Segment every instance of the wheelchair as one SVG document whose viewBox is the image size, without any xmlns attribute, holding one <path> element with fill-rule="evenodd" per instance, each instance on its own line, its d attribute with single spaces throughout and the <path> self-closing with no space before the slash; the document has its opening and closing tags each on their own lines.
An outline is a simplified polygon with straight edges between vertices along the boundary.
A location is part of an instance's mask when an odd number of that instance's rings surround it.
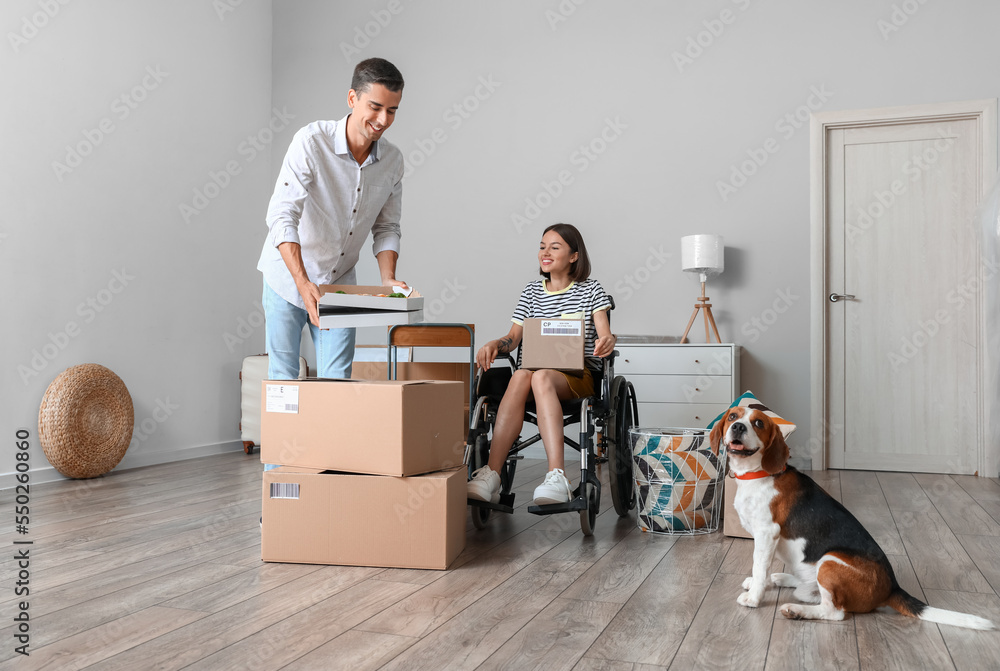
<svg viewBox="0 0 1000 671">
<path fill-rule="evenodd" d="M 638 424 L 637 402 L 632 384 L 614 373 L 614 359 L 618 354 L 617 350 L 602 360 L 602 372 L 594 372 L 594 396 L 562 401 L 563 428 L 579 423 L 579 440 L 565 436 L 565 444 L 580 452 L 580 479 L 570 502 L 544 505 L 528 505 L 527 512 L 539 515 L 578 511 L 583 535 L 592 536 L 600 503 L 601 484 L 597 471 L 597 463 L 607 463 L 610 489 L 614 508 L 619 517 L 626 517 L 636 504 L 629 431 Z M 497 358 L 507 360 L 510 367 L 494 366 L 476 376 L 470 415 L 470 425 L 465 451 L 468 476 L 488 462 L 492 431 L 496 421 L 497 409 L 516 366 L 514 358 L 508 354 Z M 468 498 L 474 528 L 482 530 L 493 512 L 512 513 L 515 495 L 512 491 L 517 462 L 523 458 L 522 450 L 542 440 L 539 433 L 526 439 L 516 439 L 500 472 L 501 485 L 499 502 L 495 504 Z M 534 403 L 529 401 L 525 409 L 524 421 L 538 426 Z"/>
</svg>

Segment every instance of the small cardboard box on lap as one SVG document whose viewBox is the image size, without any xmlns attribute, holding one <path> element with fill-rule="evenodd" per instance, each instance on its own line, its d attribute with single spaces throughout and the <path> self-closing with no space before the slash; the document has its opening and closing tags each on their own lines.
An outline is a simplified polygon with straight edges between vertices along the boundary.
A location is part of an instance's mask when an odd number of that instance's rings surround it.
<svg viewBox="0 0 1000 671">
<path fill-rule="evenodd" d="M 263 463 L 317 469 L 392 476 L 408 476 L 455 467 L 463 464 L 465 437 L 461 423 L 464 404 L 463 383 L 454 381 L 419 380 L 395 381 L 310 379 L 306 380 L 266 380 L 262 382 L 261 444 L 260 457 Z"/>
<path fill-rule="evenodd" d="M 580 373 L 584 371 L 585 326 L 582 319 L 548 319 L 526 318 L 523 323 L 523 331 L 521 349 L 521 367 L 528 370 L 549 369 Z"/>
<path fill-rule="evenodd" d="M 467 504 L 466 471 L 465 467 L 408 477 L 393 477 L 326 472 L 316 469 L 283 467 L 264 472 L 261 532 L 261 552 L 263 561 L 427 569 L 446 569 L 464 548 Z"/>
</svg>

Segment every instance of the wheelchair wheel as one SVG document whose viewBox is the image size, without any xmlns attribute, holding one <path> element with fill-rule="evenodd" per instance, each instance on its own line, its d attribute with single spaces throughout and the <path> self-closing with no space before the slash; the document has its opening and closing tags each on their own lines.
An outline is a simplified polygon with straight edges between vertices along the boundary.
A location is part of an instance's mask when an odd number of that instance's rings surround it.
<svg viewBox="0 0 1000 671">
<path fill-rule="evenodd" d="M 490 448 L 488 439 L 485 434 L 476 435 L 474 447 L 470 455 L 469 474 L 469 478 L 471 478 L 472 473 L 485 465 L 488 461 Z M 470 511 L 474 528 L 479 530 L 484 529 L 492 511 L 488 508 L 484 508 L 476 506 L 470 506 Z"/>
<path fill-rule="evenodd" d="M 614 409 L 608 429 L 610 445 L 607 451 L 609 471 L 609 481 L 614 508 L 619 517 L 626 517 L 635 505 L 635 493 L 630 444 L 629 430 L 638 424 L 637 407 L 633 386 L 622 377 L 616 377 L 612 386 L 612 400 Z"/>
<path fill-rule="evenodd" d="M 478 530 L 481 530 L 485 528 L 488 520 L 492 511 L 488 508 L 484 508 L 476 506 L 470 506 L 470 511 L 474 528 Z"/>
<path fill-rule="evenodd" d="M 599 496 L 597 488 L 593 483 L 587 482 L 584 491 L 588 504 L 587 510 L 580 510 L 580 519 L 582 532 L 585 536 L 589 536 L 593 535 L 599 506 Z"/>
</svg>

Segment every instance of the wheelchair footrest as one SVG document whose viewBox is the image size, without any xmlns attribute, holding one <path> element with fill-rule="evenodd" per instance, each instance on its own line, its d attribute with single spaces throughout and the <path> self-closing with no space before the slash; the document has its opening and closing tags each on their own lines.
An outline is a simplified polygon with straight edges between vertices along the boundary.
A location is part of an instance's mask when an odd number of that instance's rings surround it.
<svg viewBox="0 0 1000 671">
<path fill-rule="evenodd" d="M 538 515 L 544 515 L 567 512 L 587 510 L 587 502 L 584 497 L 579 496 L 566 503 L 549 504 L 545 505 L 528 505 L 527 512 Z"/>
<path fill-rule="evenodd" d="M 484 508 L 513 515 L 514 510 L 513 505 L 513 501 L 514 495 L 502 496 L 499 503 L 494 504 L 492 503 L 476 499 L 467 499 L 468 505 L 475 507 Z"/>
</svg>

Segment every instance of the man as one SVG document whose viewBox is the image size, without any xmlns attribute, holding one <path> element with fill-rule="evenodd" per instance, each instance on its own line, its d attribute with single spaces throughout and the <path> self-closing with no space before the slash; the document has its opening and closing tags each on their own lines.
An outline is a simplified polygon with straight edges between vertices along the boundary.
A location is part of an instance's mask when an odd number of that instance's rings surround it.
<svg viewBox="0 0 1000 671">
<path fill-rule="evenodd" d="M 401 98 L 404 80 L 396 67 L 384 59 L 370 58 L 356 65 L 347 99 L 351 112 L 340 121 L 316 121 L 299 130 L 292 139 L 279 173 L 266 218 L 269 229 L 257 267 L 263 274 L 263 298 L 270 379 L 297 379 L 302 329 L 308 322 L 316 351 L 319 377 L 350 378 L 354 351 L 355 329 L 320 330 L 318 312 L 319 284 L 356 284 L 355 265 L 370 230 L 373 235 L 373 252 L 377 260 L 383 286 L 408 286 L 394 276 L 399 249 L 403 159 L 400 149 L 380 138 L 393 122 Z"/>
</svg>

